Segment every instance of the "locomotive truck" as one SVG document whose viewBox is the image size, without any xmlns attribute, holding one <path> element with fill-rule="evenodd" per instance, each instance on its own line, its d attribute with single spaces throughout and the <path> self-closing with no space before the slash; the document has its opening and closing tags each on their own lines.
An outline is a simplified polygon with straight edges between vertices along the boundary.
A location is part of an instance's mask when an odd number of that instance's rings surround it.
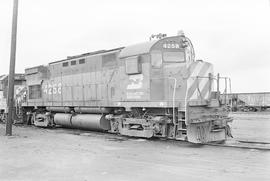
<svg viewBox="0 0 270 181">
<path fill-rule="evenodd" d="M 25 73 L 27 92 L 26 100 L 23 104 L 24 116 L 25 120 L 41 127 L 51 127 L 59 125 L 65 127 L 114 133 L 127 136 L 147 138 L 156 137 L 179 140 L 185 140 L 195 143 L 203 143 L 215 141 L 224 141 L 230 133 L 229 122 L 233 120 L 228 116 L 226 109 L 219 98 L 219 89 L 215 90 L 214 86 L 219 86 L 219 80 L 214 76 L 212 64 L 201 60 L 195 61 L 194 51 L 192 43 L 184 34 L 162 38 L 128 46 L 107 50 L 102 50 L 69 57 L 65 59 L 52 62 L 45 66 L 43 65 L 25 69 Z"/>
</svg>

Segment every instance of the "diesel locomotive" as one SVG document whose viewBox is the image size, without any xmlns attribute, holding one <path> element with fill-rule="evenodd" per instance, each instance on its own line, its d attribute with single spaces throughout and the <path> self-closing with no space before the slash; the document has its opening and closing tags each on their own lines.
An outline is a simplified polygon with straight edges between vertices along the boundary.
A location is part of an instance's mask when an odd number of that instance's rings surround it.
<svg viewBox="0 0 270 181">
<path fill-rule="evenodd" d="M 232 121 L 220 97 L 219 84 L 219 77 L 214 75 L 212 64 L 201 60 L 195 60 L 193 45 L 185 35 L 180 35 L 160 38 L 146 42 L 108 50 L 102 50 L 69 57 L 59 61 L 52 62 L 45 66 L 38 66 L 25 69 L 25 75 L 27 92 L 25 100 L 22 104 L 24 115 L 24 120 L 37 126 L 46 127 L 62 126 L 72 128 L 108 132 L 127 136 L 148 138 L 156 137 L 179 140 L 185 140 L 195 143 L 202 143 L 225 140 L 231 131 L 228 122 Z"/>
</svg>

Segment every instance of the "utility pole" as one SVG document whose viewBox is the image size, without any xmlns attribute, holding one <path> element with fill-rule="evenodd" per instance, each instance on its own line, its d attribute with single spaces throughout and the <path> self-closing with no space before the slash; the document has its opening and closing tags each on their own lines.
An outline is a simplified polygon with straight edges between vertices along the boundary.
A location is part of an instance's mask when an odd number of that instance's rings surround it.
<svg viewBox="0 0 270 181">
<path fill-rule="evenodd" d="M 11 44 L 10 60 L 10 64 L 8 80 L 8 118 L 6 124 L 6 134 L 7 136 L 11 136 L 12 134 L 12 128 L 14 109 L 14 79 L 15 69 L 16 51 L 16 47 L 17 29 L 17 25 L 18 7 L 18 0 L 14 0 L 13 3 L 13 10 L 12 25 Z"/>
</svg>

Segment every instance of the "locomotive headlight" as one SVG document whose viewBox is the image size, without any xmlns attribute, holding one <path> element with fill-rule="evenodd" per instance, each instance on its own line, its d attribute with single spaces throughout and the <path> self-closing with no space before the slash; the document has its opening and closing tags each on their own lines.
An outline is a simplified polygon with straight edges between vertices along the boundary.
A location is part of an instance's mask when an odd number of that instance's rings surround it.
<svg viewBox="0 0 270 181">
<path fill-rule="evenodd" d="M 178 30 L 177 35 L 180 36 L 185 36 L 184 33 L 184 31 L 182 30 Z"/>
</svg>

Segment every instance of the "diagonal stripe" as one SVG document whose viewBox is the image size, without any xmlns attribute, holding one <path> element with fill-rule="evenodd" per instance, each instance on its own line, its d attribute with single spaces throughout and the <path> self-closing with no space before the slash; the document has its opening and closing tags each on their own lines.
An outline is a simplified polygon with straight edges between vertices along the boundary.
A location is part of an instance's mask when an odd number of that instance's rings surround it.
<svg viewBox="0 0 270 181">
<path fill-rule="evenodd" d="M 192 96 L 195 92 L 197 88 L 197 86 L 200 81 L 200 79 L 196 79 L 192 85 L 190 88 L 189 86 L 187 98 L 190 99 L 191 96 L 192 98 Z"/>
<path fill-rule="evenodd" d="M 210 93 L 211 92 L 207 91 L 205 97 L 204 95 L 204 99 L 209 99 L 210 97 L 209 98 Z"/>
<path fill-rule="evenodd" d="M 211 81 L 213 80 L 205 79 L 206 81 L 207 82 L 203 85 L 202 86 L 200 85 L 201 94 L 204 99 L 208 99 L 209 98 L 209 94 L 212 89 L 212 87 Z M 203 76 L 208 76 L 209 73 L 213 74 L 213 66 L 210 64 L 208 71 L 206 72 L 207 74 Z M 211 84 L 211 88 L 210 86 L 210 83 Z"/>
<path fill-rule="evenodd" d="M 191 77 L 191 75 L 194 71 L 195 69 L 199 69 L 198 64 L 200 64 L 199 67 L 201 64 L 201 62 L 194 62 L 188 66 L 187 69 L 189 77 Z"/>
<path fill-rule="evenodd" d="M 204 67 L 205 64 L 201 63 L 203 62 L 198 62 L 197 65 L 196 64 L 190 75 L 190 77 L 193 77 L 198 76 L 200 71 L 201 71 L 202 67 Z"/>
<path fill-rule="evenodd" d="M 202 78 L 202 79 L 199 85 L 199 89 L 202 90 L 205 86 L 205 84 L 210 80 L 207 78 Z M 204 75 L 201 75 L 199 76 L 208 77 L 208 74 L 211 73 L 212 73 L 212 66 L 209 66 L 209 67 L 205 73 Z"/>
<path fill-rule="evenodd" d="M 207 84 L 206 84 L 204 88 L 203 86 L 203 89 L 201 91 L 202 97 L 207 98 L 205 99 L 209 98 L 205 95 L 209 94 L 209 92 L 210 80 L 208 80 Z"/>
<path fill-rule="evenodd" d="M 191 100 L 198 99 L 199 95 L 198 89 L 196 89 L 193 94 L 189 99 Z"/>
<path fill-rule="evenodd" d="M 192 71 L 193 71 L 196 66 L 196 62 L 193 62 L 193 63 L 188 66 L 187 65 L 187 70 L 189 74 L 190 75 Z"/>
<path fill-rule="evenodd" d="M 197 88 L 191 97 L 189 98 L 191 99 L 197 99 L 199 98 L 206 99 L 207 95 L 206 97 L 206 93 L 210 92 L 209 91 L 209 79 L 204 78 L 200 83 L 204 82 L 204 85 L 203 86 L 199 86 L 200 93 L 198 90 Z"/>
<path fill-rule="evenodd" d="M 201 62 L 197 62 L 193 64 L 192 64 L 189 69 L 189 78 L 187 80 L 187 90 L 193 85 L 197 78 L 196 77 L 201 70 L 203 66 L 203 63 Z"/>
<path fill-rule="evenodd" d="M 198 86 L 202 80 L 203 79 L 199 78 L 196 81 L 195 79 L 191 85 L 189 84 L 187 88 L 188 92 L 187 98 L 189 99 L 191 96 L 192 98 L 192 96 L 196 90 Z M 197 75 L 198 76 L 205 75 L 209 69 L 209 65 L 212 65 L 210 64 L 204 64 L 203 68 L 200 71 Z M 192 77 L 188 78 L 191 79 L 192 79 Z"/>
<path fill-rule="evenodd" d="M 188 97 L 186 98 L 191 99 L 196 99 L 197 95 L 198 95 L 197 86 L 198 85 L 200 80 L 199 79 L 195 79 L 194 83 L 192 85 L 191 89 L 188 90 Z"/>
<path fill-rule="evenodd" d="M 210 80 L 207 78 L 202 78 L 199 84 L 199 87 L 200 93 L 197 88 L 190 98 L 191 99 L 196 99 L 201 96 L 201 98 L 206 99 L 208 99 L 209 91 L 211 91 L 211 88 L 209 88 L 210 84 Z M 204 77 L 207 77 L 209 73 L 213 73 L 213 69 L 212 64 L 205 73 Z"/>
</svg>

